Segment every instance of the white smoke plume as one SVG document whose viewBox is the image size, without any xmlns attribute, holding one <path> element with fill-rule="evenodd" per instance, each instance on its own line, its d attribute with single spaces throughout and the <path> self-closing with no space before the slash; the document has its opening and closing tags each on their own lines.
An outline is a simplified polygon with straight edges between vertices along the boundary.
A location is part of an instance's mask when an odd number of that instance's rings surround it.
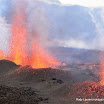
<svg viewBox="0 0 104 104">
<path fill-rule="evenodd" d="M 104 7 L 104 0 L 58 0 L 65 5 L 67 4 L 68 5 L 69 4 L 74 5 L 78 5 L 87 7 L 94 8 Z"/>
<path fill-rule="evenodd" d="M 89 13 L 92 19 L 92 20 L 94 23 L 96 27 L 97 37 L 96 35 L 93 43 L 94 48 L 97 49 L 104 50 L 104 18 L 103 17 L 104 9 L 101 9 L 100 15 L 99 15 L 101 18 L 102 22 L 98 21 L 94 13 L 94 9 L 90 9 Z"/>
<path fill-rule="evenodd" d="M 25 0 L 27 1 L 31 1 L 35 2 L 39 1 L 52 5 L 65 6 L 72 6 L 72 4 L 65 4 L 54 2 L 50 0 L 51 1 L 47 0 Z"/>
<path fill-rule="evenodd" d="M 67 6 L 72 6 L 70 5 L 65 5 L 58 3 L 53 2 L 46 0 L 15 0 L 10 0 L 11 4 L 10 2 L 9 8 L 10 7 L 11 7 L 8 14 L 8 11 L 5 11 L 5 14 L 7 14 L 5 20 L 5 22 L 1 23 L 0 27 L 0 31 L 2 31 L 2 33 L 0 36 L 1 40 L 0 41 L 0 45 L 3 47 L 0 47 L 0 50 L 2 50 L 2 49 L 6 51 L 10 48 L 7 47 L 9 47 L 8 43 L 9 41 L 9 37 L 11 33 L 10 32 L 10 24 L 8 27 L 8 23 L 12 23 L 12 14 L 15 13 L 14 11 L 17 4 L 21 6 L 23 3 L 24 1 L 26 5 L 26 13 L 28 18 L 27 20 L 28 28 L 30 28 L 31 36 L 30 33 L 28 37 L 33 37 L 33 36 L 34 30 L 38 36 L 41 37 L 39 41 L 40 41 L 41 45 L 46 46 L 56 46 L 73 47 L 79 48 L 96 49 L 104 49 L 103 43 L 104 38 L 103 33 L 104 33 L 104 29 L 103 27 L 104 21 L 102 21 L 103 23 L 101 24 L 97 19 L 94 12 L 94 9 L 89 9 L 89 14 L 91 17 L 93 22 L 96 26 L 96 31 L 98 34 L 95 38 L 93 42 L 90 45 L 81 38 L 83 40 L 74 39 L 69 36 L 69 40 L 52 39 L 49 38 L 49 31 L 52 24 L 49 24 L 48 19 L 46 12 L 46 10 L 42 4 L 41 2 L 43 2 L 50 5 Z M 104 12 L 103 8 L 100 14 L 101 19 L 104 20 L 103 18 L 104 16 L 103 14 Z M 1 35 L 3 34 L 7 34 L 5 35 Z M 3 44 L 4 46 L 4 47 L 2 46 Z M 9 0 L 5 0 L 8 1 L 9 1 Z M 8 39 L 7 37 L 8 34 Z M 9 20 L 8 18 L 9 16 Z M 2 25 L 4 26 L 1 26 Z"/>
<path fill-rule="evenodd" d="M 11 32 L 10 33 L 11 25 L 6 23 L 6 21 L 5 17 L 0 17 L 0 51 L 3 51 L 4 53 L 7 52 L 8 54 L 9 50 L 9 44 L 8 44 L 10 40 L 10 36 Z"/>
<path fill-rule="evenodd" d="M 10 27 L 12 26 L 13 20 L 13 15 L 18 15 L 16 14 L 15 13 L 16 7 L 20 8 L 18 9 L 19 11 L 17 12 L 22 11 L 20 10 L 24 8 L 26 12 L 27 19 L 27 23 L 29 30 L 28 32 L 31 34 L 28 34 L 28 38 L 32 38 L 33 39 L 32 41 L 34 41 L 34 32 L 36 33 L 35 35 L 39 36 L 37 37 L 42 37 L 40 38 L 39 38 L 40 44 L 44 46 L 45 47 L 47 43 L 46 39 L 47 41 L 49 27 L 46 16 L 45 11 L 43 7 L 40 3 L 42 1 L 34 0 L 33 1 L 27 0 L 14 0 L 16 1 L 11 0 L 10 2 L 11 2 L 9 6 L 13 8 L 10 8 L 11 13 L 9 14 L 8 11 L 2 11 L 6 13 L 3 14 L 7 14 L 9 15 L 5 15 L 5 18 L 2 18 L 1 16 L 0 21 L 0 33 L 1 31 L 0 38 L 0 51 L 7 52 L 9 51 L 10 41 L 11 32 L 11 28 Z M 10 0 L 6 0 L 7 2 Z M 5 3 L 4 5 L 6 5 Z M 9 20 L 8 18 L 9 16 Z M 29 41 L 31 42 L 31 40 Z M 9 23 L 11 24 L 8 24 Z"/>
</svg>

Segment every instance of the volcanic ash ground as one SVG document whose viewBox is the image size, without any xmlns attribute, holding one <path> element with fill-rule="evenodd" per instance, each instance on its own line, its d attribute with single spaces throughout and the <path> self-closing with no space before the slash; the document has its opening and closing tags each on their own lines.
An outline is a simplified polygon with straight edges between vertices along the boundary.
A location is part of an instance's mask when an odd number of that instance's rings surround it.
<svg viewBox="0 0 104 104">
<path fill-rule="evenodd" d="M 23 66 L 17 65 L 14 63 L 10 61 L 6 60 L 0 60 L 0 104 L 81 104 L 79 103 L 84 104 L 86 103 L 91 104 L 99 104 L 99 103 L 103 104 L 104 102 L 102 101 L 86 101 L 88 100 L 81 101 L 75 100 L 78 99 L 100 99 L 104 98 L 104 86 L 99 83 L 100 79 L 98 73 L 100 73 L 98 65 L 94 66 L 91 70 L 89 67 L 89 65 L 70 65 L 62 67 L 56 69 L 50 68 L 45 68 L 35 69 L 28 65 L 27 66 Z"/>
</svg>

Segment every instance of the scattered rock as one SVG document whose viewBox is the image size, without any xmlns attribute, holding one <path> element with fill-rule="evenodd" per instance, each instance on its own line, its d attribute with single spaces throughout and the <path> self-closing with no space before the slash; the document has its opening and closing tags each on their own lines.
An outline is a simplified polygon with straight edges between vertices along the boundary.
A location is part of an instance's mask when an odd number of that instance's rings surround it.
<svg viewBox="0 0 104 104">
<path fill-rule="evenodd" d="M 64 83 L 62 80 L 58 79 L 57 82 L 58 83 L 62 84 L 63 83 Z"/>
<path fill-rule="evenodd" d="M 52 78 L 52 80 L 56 80 L 56 78 Z"/>
<path fill-rule="evenodd" d="M 47 80 L 42 79 L 42 83 L 43 82 Z"/>
<path fill-rule="evenodd" d="M 45 101 L 49 99 L 44 99 L 40 97 L 36 94 L 34 90 L 33 90 L 29 87 L 24 87 L 18 88 L 14 87 L 2 86 L 1 84 L 0 89 L 0 104 L 37 104 L 41 101 Z"/>
</svg>

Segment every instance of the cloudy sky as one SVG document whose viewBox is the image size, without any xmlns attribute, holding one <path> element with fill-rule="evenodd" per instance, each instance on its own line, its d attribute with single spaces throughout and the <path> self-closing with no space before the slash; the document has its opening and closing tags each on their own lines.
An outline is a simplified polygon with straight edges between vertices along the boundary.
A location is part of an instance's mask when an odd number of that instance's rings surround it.
<svg viewBox="0 0 104 104">
<path fill-rule="evenodd" d="M 61 3 L 66 4 L 79 5 L 89 7 L 104 7 L 104 0 L 59 0 Z"/>
<path fill-rule="evenodd" d="M 72 47 L 77 48 L 96 49 L 104 49 L 104 45 L 103 47 L 104 41 L 103 42 L 104 36 L 103 37 L 104 30 L 104 9 L 103 11 L 104 4 L 104 0 L 59 0 L 54 0 L 54 2 L 51 1 L 53 0 L 45 0 L 43 1 L 48 1 L 48 3 L 44 2 L 47 4 L 36 3 L 37 0 L 25 0 L 30 2 L 29 3 L 27 10 L 31 10 L 31 14 L 29 14 L 30 21 L 32 24 L 32 26 L 41 27 L 41 29 L 39 28 L 36 29 L 40 31 L 41 31 L 41 35 L 43 32 L 45 35 L 49 35 L 50 46 L 51 45 L 57 46 Z M 8 47 L 9 47 L 8 44 L 9 38 L 11 33 L 10 32 L 11 23 L 10 20 L 13 8 L 11 7 L 15 4 L 9 0 L 0 0 L 0 42 L 1 48 L 0 46 L 0 51 L 3 50 L 7 51 Z M 70 5 L 80 5 L 78 6 L 70 7 L 72 6 Z M 59 1 L 63 4 L 61 6 L 59 2 Z M 32 18 L 35 18 L 35 20 L 30 19 Z M 84 6 L 85 7 L 80 7 L 80 6 Z M 44 0 L 39 0 L 42 1 Z M 50 5 L 53 4 L 55 5 Z M 84 8 L 87 7 L 89 8 Z M 93 7 L 95 8 L 90 8 Z M 50 38 L 51 36 L 51 40 Z"/>
</svg>

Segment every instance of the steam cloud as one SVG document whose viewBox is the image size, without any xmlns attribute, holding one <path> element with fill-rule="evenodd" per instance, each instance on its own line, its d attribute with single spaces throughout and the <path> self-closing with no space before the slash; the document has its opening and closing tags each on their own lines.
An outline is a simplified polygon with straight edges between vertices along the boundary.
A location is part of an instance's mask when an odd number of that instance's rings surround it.
<svg viewBox="0 0 104 104">
<path fill-rule="evenodd" d="M 45 9 L 42 3 L 45 3 L 51 5 L 57 5 L 58 7 L 63 6 L 63 7 L 66 6 L 58 3 L 51 2 L 46 0 L 23 0 L 20 2 L 25 2 L 27 6 L 26 9 L 26 13 L 28 17 L 28 28 L 30 28 L 30 32 L 33 33 L 35 29 L 38 36 L 42 38 L 40 38 L 41 43 L 45 43 L 40 45 L 51 46 L 57 46 L 72 47 L 79 48 L 96 49 L 104 49 L 103 43 L 104 37 L 103 35 L 104 31 L 103 26 L 104 28 L 104 21 L 103 16 L 104 18 L 103 12 L 104 14 L 104 9 L 100 9 L 102 10 L 98 13 L 100 14 L 99 17 L 100 18 L 102 22 L 99 21 L 95 14 L 95 9 L 89 9 L 89 11 L 88 11 L 91 18 L 96 27 L 96 31 L 97 35 L 93 38 L 91 42 L 90 42 L 86 39 L 85 41 L 85 39 L 87 36 L 87 34 L 82 36 L 83 35 L 79 35 L 71 36 L 74 34 L 70 34 L 66 36 L 66 35 L 63 31 L 63 36 L 61 36 L 59 32 L 57 32 L 58 37 L 61 37 L 61 39 L 59 38 L 53 38 L 49 35 L 51 34 L 50 27 L 51 29 L 53 24 L 50 24 L 49 19 L 48 15 L 47 17 L 46 7 Z M 14 13 L 14 9 L 16 5 L 21 1 L 18 0 L 4 0 L 0 3 L 2 6 L 0 8 L 0 31 L 1 33 L 0 38 L 0 42 L 1 48 L 0 46 L 0 51 L 2 51 L 2 50 L 6 52 L 9 51 L 9 44 L 11 34 L 10 30 L 12 21 L 12 14 Z M 69 37 L 67 39 L 67 40 L 62 37 Z M 34 35 L 29 35 L 29 37 L 32 37 Z M 18 4 L 21 5 L 22 5 L 22 3 Z M 54 28 L 58 28 L 56 27 L 54 26 Z M 64 30 L 64 25 L 63 28 Z"/>
<path fill-rule="evenodd" d="M 28 39 L 33 37 L 33 35 L 34 31 L 35 31 L 38 37 L 42 37 L 38 40 L 42 42 L 39 42 L 43 44 L 40 44 L 45 46 L 47 43 L 46 41 L 49 34 L 48 32 L 49 28 L 47 20 L 45 15 L 45 11 L 43 7 L 42 7 L 40 3 L 41 1 L 40 2 L 36 0 L 35 1 L 33 0 L 34 1 L 26 0 L 18 0 L 12 1 L 14 0 L 8 1 L 10 0 L 5 0 L 1 2 L 1 5 L 4 5 L 1 7 L 0 16 L 1 16 L 0 19 L 0 31 L 1 33 L 0 38 L 0 42 L 1 48 L 0 46 L 0 51 L 3 51 L 4 53 L 8 51 L 9 51 L 9 46 L 11 34 L 11 28 L 13 20 L 13 13 L 16 11 L 14 11 L 16 8 L 18 4 L 19 8 L 22 7 L 24 8 L 24 3 L 26 6 L 26 15 L 28 16 L 27 19 L 27 24 L 30 31 L 28 32 L 32 33 L 28 35 Z M 8 7 L 10 7 L 9 10 L 10 11 L 7 11 Z M 31 44 L 31 41 L 30 42 Z"/>
<path fill-rule="evenodd" d="M 97 21 L 99 20 L 97 19 L 95 14 L 94 13 L 94 9 L 92 9 L 89 11 L 90 17 L 91 15 L 92 20 L 94 23 L 96 27 L 97 37 L 96 35 L 93 43 L 94 46 L 92 46 L 96 49 L 104 50 L 104 33 L 103 35 L 104 31 L 104 20 L 103 15 L 104 17 L 103 12 L 104 14 L 104 9 L 101 9 L 100 13 L 99 11 L 100 16 L 99 14 L 100 18 L 101 21 Z"/>
</svg>

